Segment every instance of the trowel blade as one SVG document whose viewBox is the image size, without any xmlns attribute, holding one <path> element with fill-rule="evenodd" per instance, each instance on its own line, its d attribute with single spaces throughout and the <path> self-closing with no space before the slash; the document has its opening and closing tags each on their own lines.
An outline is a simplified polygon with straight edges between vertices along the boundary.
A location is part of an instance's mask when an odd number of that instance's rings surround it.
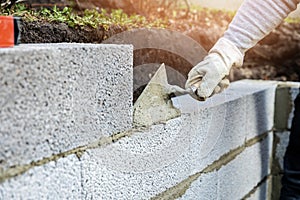
<svg viewBox="0 0 300 200">
<path fill-rule="evenodd" d="M 168 95 L 175 96 L 179 96 L 187 94 L 191 94 L 191 90 L 187 90 L 180 87 L 176 85 L 170 85 L 168 82 L 168 81 L 165 64 L 163 63 L 156 72 L 148 84 L 157 84 L 161 85 L 164 89 L 164 92 Z"/>
<path fill-rule="evenodd" d="M 184 95 L 188 94 L 194 98 L 195 99 L 201 101 L 203 101 L 203 99 L 202 99 L 196 95 L 196 93 L 197 87 L 195 86 L 189 87 L 191 88 L 184 89 L 176 85 L 171 85 L 168 83 L 166 69 L 164 64 L 161 64 L 161 65 L 152 78 L 149 83 L 153 83 L 161 85 L 164 89 L 165 93 L 171 97 L 175 97 Z"/>
<path fill-rule="evenodd" d="M 134 105 L 133 119 L 135 126 L 150 126 L 158 123 L 165 122 L 169 120 L 177 117 L 181 115 L 180 110 L 179 110 L 173 106 L 168 92 L 169 90 L 166 71 L 164 63 L 156 72 L 142 93 L 137 100 Z"/>
<path fill-rule="evenodd" d="M 164 63 L 162 64 L 161 64 L 159 68 L 156 72 L 151 79 L 148 84 L 152 83 L 157 84 L 164 85 L 168 85 L 167 76 L 165 65 Z"/>
</svg>

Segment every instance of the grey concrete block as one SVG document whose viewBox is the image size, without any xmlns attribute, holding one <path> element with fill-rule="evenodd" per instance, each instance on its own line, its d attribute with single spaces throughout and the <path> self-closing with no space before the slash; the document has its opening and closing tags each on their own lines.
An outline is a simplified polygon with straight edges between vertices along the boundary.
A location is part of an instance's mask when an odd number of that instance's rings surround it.
<svg viewBox="0 0 300 200">
<path fill-rule="evenodd" d="M 179 198 L 177 199 L 184 200 L 195 200 L 199 199 L 204 200 L 217 200 L 219 191 L 218 190 L 218 176 L 217 172 L 210 172 L 212 173 L 203 174 L 195 181 L 194 181 L 184 194 Z"/>
<path fill-rule="evenodd" d="M 254 137 L 272 130 L 274 126 L 274 107 L 275 89 L 276 85 L 275 85 L 269 89 L 264 90 L 252 95 L 247 98 L 247 108 L 246 112 L 247 124 L 246 122 L 247 130 L 247 139 L 249 139 L 254 138 Z"/>
<path fill-rule="evenodd" d="M 260 134 L 262 134 L 272 129 L 274 125 L 274 103 L 275 91 L 277 86 L 277 82 L 271 81 L 259 81 L 243 80 L 241 81 L 237 81 L 232 83 L 229 88 L 222 93 L 217 95 L 215 95 L 204 102 L 197 102 L 187 95 L 185 96 L 173 98 L 173 104 L 178 108 L 184 113 L 196 113 L 206 108 L 211 108 L 219 106 L 228 106 L 228 108 L 222 108 L 224 115 L 224 119 L 218 122 L 219 126 L 225 126 L 225 120 L 228 124 L 227 118 L 234 117 L 240 117 L 240 124 L 246 129 L 244 133 L 248 139 L 252 138 Z M 219 115 L 219 111 L 215 111 L 214 115 Z M 234 114 L 238 112 L 242 112 L 237 116 Z M 225 115 L 226 112 L 228 116 Z"/>
<path fill-rule="evenodd" d="M 231 150 L 243 145 L 246 139 L 246 126 L 240 126 L 246 123 L 245 106 L 245 102 L 243 98 L 228 102 L 221 105 L 204 109 L 196 115 L 192 116 L 195 129 L 194 138 L 191 142 L 189 156 L 192 161 L 193 165 L 193 173 L 197 172 L 211 164 L 218 159 L 223 155 Z M 187 132 L 186 134 L 191 134 L 191 132 Z"/>
<path fill-rule="evenodd" d="M 83 178 L 86 180 L 83 184 L 84 195 L 88 198 L 103 199 L 148 199 L 163 191 L 175 185 L 187 177 L 190 172 L 191 164 L 186 152 L 189 150 L 189 143 L 192 136 L 188 135 L 182 128 L 187 126 L 188 120 L 178 118 L 173 120 L 168 121 L 166 125 L 157 125 L 152 127 L 148 130 L 136 134 L 129 138 L 125 138 L 105 148 L 91 150 L 82 156 L 83 166 Z"/>
<path fill-rule="evenodd" d="M 60 199 L 69 199 L 71 200 L 82 199 L 82 191 L 81 184 L 83 180 L 81 178 L 81 165 L 78 159 L 75 155 L 74 155 L 61 159 L 56 162 L 51 162 L 42 166 L 36 167 L 31 169 L 24 174 L 6 181 L 0 184 L 0 199 L 7 200 L 22 200 L 45 199 L 53 200 Z"/>
<path fill-rule="evenodd" d="M 278 140 L 277 139 L 278 143 L 276 144 L 275 155 L 274 162 L 279 162 L 273 164 L 279 164 L 280 169 L 278 170 L 283 170 L 283 165 L 284 157 L 289 140 L 290 132 L 286 131 L 282 132 L 277 132 L 276 131 L 275 136 Z"/>
<path fill-rule="evenodd" d="M 230 200 L 241 199 L 247 195 L 253 190 L 262 179 L 270 173 L 270 156 L 272 152 L 272 133 L 270 136 L 262 142 L 254 145 L 248 148 L 229 163 L 223 166 L 220 170 L 201 175 L 196 181 L 194 181 L 185 193 L 180 199 L 211 199 Z M 268 185 L 263 184 L 260 189 L 255 190 L 250 199 L 267 199 L 265 198 L 255 198 L 258 197 L 264 197 L 268 195 Z"/>
<path fill-rule="evenodd" d="M 276 96 L 275 117 L 275 127 L 277 130 L 284 131 L 290 129 L 292 121 L 294 109 L 294 101 L 299 92 L 299 90 L 300 84 L 296 82 L 278 82 L 278 87 L 276 92 Z"/>
<path fill-rule="evenodd" d="M 247 199 L 246 197 L 246 200 L 263 200 L 270 199 L 270 194 L 271 196 L 270 192 L 277 192 L 275 191 L 274 190 L 270 188 L 271 183 L 270 179 L 267 179 L 267 180 L 260 184 Z"/>
<path fill-rule="evenodd" d="M 124 45 L 64 44 L 46 45 L 21 45 L 14 48 L 0 49 L 0 114 L 0 134 L 1 138 L 0 145 L 0 167 L 5 168 L 10 166 L 23 164 L 86 144 L 103 136 L 108 136 L 114 133 L 131 128 L 132 124 L 132 46 Z"/>
<path fill-rule="evenodd" d="M 274 125 L 274 115 L 275 95 L 277 84 L 277 82 L 271 81 L 259 81 L 247 80 L 243 80 L 232 83 L 227 95 L 231 93 L 237 93 L 241 95 L 244 94 L 245 101 L 245 106 L 246 122 L 245 124 L 241 121 L 246 127 L 247 140 L 253 138 L 261 134 L 271 131 Z"/>
<path fill-rule="evenodd" d="M 292 120 L 294 115 L 294 101 L 299 93 L 300 83 L 293 83 L 290 89 L 290 94 L 291 100 L 290 100 L 292 104 L 292 109 L 290 113 L 289 112 L 288 124 L 287 122 L 288 126 L 287 128 L 290 129 L 292 124 Z"/>
<path fill-rule="evenodd" d="M 224 154 L 235 148 L 242 146 L 246 140 L 252 139 L 260 135 L 272 130 L 273 126 L 274 99 L 276 83 L 272 82 L 248 81 L 239 81 L 232 84 L 224 93 L 214 96 L 206 102 L 198 102 L 187 96 L 180 97 L 172 100 L 177 106 L 181 106 L 181 110 L 185 113 L 190 115 L 191 126 L 194 127 L 195 133 L 187 129 L 186 135 L 195 135 L 191 141 L 189 157 L 194 160 L 195 172 L 206 167 Z"/>
<path fill-rule="evenodd" d="M 203 119 L 210 115 L 202 115 L 202 123 L 199 118 L 195 119 L 188 115 L 185 115 L 180 118 L 174 119 L 167 122 L 166 125 L 159 125 L 153 126 L 148 130 L 123 139 L 107 147 L 100 149 L 89 150 L 82 158 L 83 164 L 83 179 L 87 180 L 83 185 L 84 193 L 87 197 L 91 197 L 105 199 L 148 199 L 176 185 L 195 173 L 199 172 L 229 151 L 237 144 L 242 145 L 245 137 L 235 135 L 238 139 L 231 146 L 234 136 L 228 137 L 231 133 L 223 131 L 216 141 L 208 141 L 207 137 L 209 133 L 213 133 L 208 131 L 209 123 L 205 123 Z M 201 191 L 208 191 L 203 195 L 206 197 L 212 196 L 209 192 L 216 189 L 213 184 L 218 184 L 218 199 L 225 199 L 225 194 L 230 196 L 226 199 L 240 199 L 229 193 L 233 190 L 238 193 L 238 197 L 244 196 L 252 190 L 261 179 L 269 173 L 270 162 L 270 158 L 272 150 L 272 135 L 270 132 L 270 136 L 263 142 L 250 147 L 237 157 L 232 162 L 221 168 L 217 173 L 218 178 L 216 183 L 211 183 L 213 175 L 206 178 L 202 179 L 203 183 L 194 183 L 203 185 Z M 192 189 L 189 195 L 198 194 L 196 189 Z M 196 122 L 192 120 L 200 122 L 198 126 L 192 126 Z M 206 151 L 205 147 L 209 147 L 209 152 Z M 221 181 L 225 181 L 221 186 Z"/>
<path fill-rule="evenodd" d="M 261 142 L 254 145 L 246 149 L 243 153 L 238 156 L 231 162 L 225 166 L 221 168 L 218 172 L 218 177 L 219 195 L 218 199 L 226 200 L 241 199 L 246 195 L 262 181 L 266 176 L 270 174 L 271 166 L 270 164 L 271 160 L 272 150 L 273 134 L 269 134 L 269 137 Z M 265 190 L 261 190 L 262 193 L 267 193 L 267 187 Z"/>
</svg>

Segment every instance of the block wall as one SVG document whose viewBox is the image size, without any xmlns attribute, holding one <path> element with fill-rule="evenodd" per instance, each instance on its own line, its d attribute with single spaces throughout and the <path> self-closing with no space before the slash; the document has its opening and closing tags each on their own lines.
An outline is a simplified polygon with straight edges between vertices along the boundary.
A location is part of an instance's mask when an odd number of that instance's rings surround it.
<svg viewBox="0 0 300 200">
<path fill-rule="evenodd" d="M 187 96 L 177 97 L 172 100 L 174 105 L 180 109 L 182 113 L 180 117 L 147 127 L 135 127 L 132 122 L 132 47 L 127 45 L 98 45 L 59 44 L 55 45 L 24 45 L 11 49 L 0 49 L 1 58 L 0 63 L 0 132 L 1 136 L 0 155 L 0 199 L 223 199 L 265 199 L 270 197 L 273 157 L 275 95 L 277 82 L 241 81 L 233 83 L 224 93 L 217 95 L 205 102 L 198 102 Z"/>
</svg>

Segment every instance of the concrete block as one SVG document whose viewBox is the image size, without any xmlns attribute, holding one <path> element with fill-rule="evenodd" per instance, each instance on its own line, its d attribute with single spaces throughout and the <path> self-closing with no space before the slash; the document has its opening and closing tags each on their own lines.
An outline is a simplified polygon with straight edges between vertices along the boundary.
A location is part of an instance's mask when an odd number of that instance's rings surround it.
<svg viewBox="0 0 300 200">
<path fill-rule="evenodd" d="M 263 91 L 258 92 L 252 95 L 247 98 L 247 108 L 246 115 L 247 121 L 245 125 L 247 126 L 247 139 L 250 139 L 267 132 L 272 130 L 274 126 L 274 115 L 275 89 L 276 85 L 274 85 L 274 86 L 270 88 Z"/>
<path fill-rule="evenodd" d="M 271 190 L 270 186 L 271 182 L 270 179 L 267 179 L 267 180 L 263 182 L 254 190 L 252 194 L 250 194 L 250 196 L 245 199 L 248 200 L 263 200 L 270 199 L 270 194 L 271 196 L 270 192 L 276 192 L 273 190 Z"/>
<path fill-rule="evenodd" d="M 165 125 L 159 125 L 153 126 L 148 130 L 137 133 L 130 137 L 121 140 L 105 148 L 90 150 L 82 156 L 83 166 L 83 182 L 84 194 L 87 198 L 114 199 L 148 199 L 176 185 L 186 179 L 190 176 L 202 170 L 221 156 L 230 151 L 229 147 L 234 147 L 225 143 L 230 143 L 233 136 L 227 139 L 224 135 L 231 135 L 223 132 L 217 141 L 219 145 L 205 146 L 210 148 L 209 154 L 204 148 L 206 141 L 210 124 L 202 121 L 198 119 L 201 125 L 193 127 L 195 118 L 188 115 L 168 121 Z M 270 157 L 272 149 L 272 133 L 271 136 L 263 142 L 248 148 L 234 160 L 234 164 L 230 163 L 222 168 L 217 174 L 219 182 L 226 181 L 221 184 L 229 186 L 222 186 L 218 183 L 218 190 L 219 200 L 224 198 L 220 193 L 229 193 L 232 188 L 238 192 L 237 186 L 246 184 L 239 196 L 245 195 L 265 176 L 269 173 Z M 208 192 L 214 190 L 214 183 L 208 182 L 209 187 Z M 212 195 L 208 193 L 205 193 L 206 198 Z M 198 130 L 199 126 L 202 126 L 203 130 Z M 204 180 L 213 180 L 211 177 Z M 200 115 L 204 118 L 208 115 Z M 196 192 L 192 191 L 190 195 Z M 249 179 L 249 174 L 252 174 Z"/>
<path fill-rule="evenodd" d="M 172 100 L 176 106 L 180 107 L 183 112 L 190 115 L 191 125 L 196 129 L 190 145 L 190 152 L 189 156 L 192 161 L 195 170 L 194 173 L 212 163 L 224 154 L 235 148 L 242 146 L 245 141 L 253 138 L 272 130 L 273 126 L 274 99 L 276 84 L 275 82 L 247 81 L 248 80 L 235 82 L 224 92 L 209 99 L 205 102 L 198 102 L 192 99 L 188 96 L 178 97 Z M 192 135 L 193 131 L 187 131 L 187 134 Z"/>
<path fill-rule="evenodd" d="M 275 155 L 274 162 L 278 162 L 273 164 L 279 164 L 279 170 L 283 170 L 284 154 L 285 156 L 286 149 L 288 145 L 289 141 L 290 132 L 289 131 L 286 131 L 282 132 L 277 132 L 276 131 L 275 136 L 277 139 L 278 143 L 276 144 Z"/>
<path fill-rule="evenodd" d="M 274 123 L 274 115 L 275 95 L 277 84 L 278 82 L 270 81 L 241 80 L 243 81 L 238 81 L 231 84 L 232 85 L 229 89 L 229 93 L 237 93 L 244 96 L 246 103 L 246 109 L 245 111 L 247 120 L 245 124 L 247 131 L 247 139 L 250 139 L 267 132 L 273 129 Z"/>
<path fill-rule="evenodd" d="M 290 94 L 291 100 L 290 100 L 292 104 L 292 109 L 290 113 L 289 112 L 288 123 L 287 122 L 288 126 L 287 128 L 290 129 L 292 124 L 292 120 L 294 115 L 294 101 L 299 93 L 300 83 L 293 83 L 293 84 L 290 89 Z"/>
<path fill-rule="evenodd" d="M 152 141 L 145 141 L 139 145 L 135 139 L 139 138 L 141 139 L 150 132 L 146 132 L 132 137 L 138 138 L 127 138 L 104 149 L 100 149 L 90 150 L 81 157 L 80 161 L 74 155 L 61 159 L 56 162 L 51 162 L 43 166 L 33 168 L 21 176 L 8 180 L 0 185 L 0 195 L 1 199 L 88 199 L 92 198 L 97 199 L 148 199 L 173 186 L 189 176 L 193 164 L 180 148 L 177 155 L 172 158 L 168 157 L 170 154 L 168 147 L 170 141 L 161 141 L 165 148 L 160 147 L 159 138 L 163 139 L 168 133 L 164 131 L 163 125 L 155 127 L 157 134 Z M 269 162 L 268 156 L 271 154 L 271 150 L 266 150 L 272 147 L 270 138 L 265 140 L 260 144 L 250 147 L 228 164 L 217 171 L 201 175 L 184 194 L 181 199 L 222 199 L 240 199 L 235 194 L 243 195 L 240 190 L 244 192 L 248 189 L 255 186 L 257 180 L 265 174 L 262 172 L 270 172 L 266 169 Z M 180 133 L 175 130 L 176 136 L 169 135 L 175 143 L 181 139 Z M 162 160 L 162 152 L 166 152 L 167 160 Z M 251 160 L 251 164 L 245 165 L 249 160 Z M 177 119 L 172 123 L 180 123 Z M 128 145 L 131 147 L 126 149 L 124 145 Z M 232 194 L 227 198 L 228 193 Z M 137 162 L 132 162 L 135 158 Z M 141 145 L 145 146 L 141 149 Z"/>
<path fill-rule="evenodd" d="M 105 148 L 90 150 L 82 156 L 83 167 L 83 171 L 82 175 L 84 180 L 83 185 L 84 194 L 87 198 L 104 199 L 148 199 L 163 191 L 175 185 L 184 179 L 189 175 L 192 163 L 189 162 L 189 158 L 186 153 L 189 149 L 189 143 L 193 135 L 191 136 L 181 129 L 184 127 L 191 127 L 186 124 L 187 120 L 182 120 L 182 118 L 179 118 L 168 121 L 166 125 L 157 125 L 150 128 L 150 129 L 121 140 Z"/>
<path fill-rule="evenodd" d="M 223 113 L 228 113 L 229 116 L 235 112 L 239 112 L 242 110 L 245 116 L 240 116 L 240 125 L 242 124 L 246 129 L 244 133 L 247 137 L 249 139 L 266 132 L 272 130 L 274 123 L 274 103 L 275 91 L 277 86 L 277 82 L 271 81 L 261 81 L 244 80 L 238 81 L 232 83 L 229 88 L 222 93 L 217 95 L 215 95 L 204 102 L 200 102 L 193 100 L 189 95 L 180 97 L 173 98 L 173 104 L 183 112 L 181 113 L 196 113 L 206 108 L 210 108 L 225 104 L 229 106 Z M 224 127 L 224 123 L 227 116 L 224 115 L 224 120 L 221 121 L 220 125 Z M 233 101 L 238 101 L 235 105 L 235 107 L 231 105 Z M 247 121 L 242 121 L 246 118 Z"/>
<path fill-rule="evenodd" d="M 248 148 L 231 162 L 223 167 L 218 171 L 218 186 L 219 194 L 218 198 L 223 200 L 228 199 L 241 199 L 251 191 L 260 182 L 268 175 L 270 174 L 271 166 L 272 145 L 273 139 L 273 134 L 269 134 L 267 138 L 261 142 L 254 145 Z"/>
<path fill-rule="evenodd" d="M 25 44 L 14 48 L 0 49 L 1 58 L 0 63 L 0 134 L 1 138 L 0 145 L 0 168 L 6 168 L 13 165 L 20 165 L 36 160 L 86 144 L 103 136 L 108 136 L 114 133 L 131 128 L 132 124 L 132 46 L 126 45 L 63 44 L 31 45 Z"/>
<path fill-rule="evenodd" d="M 276 200 L 280 199 L 280 195 L 282 186 L 281 184 L 282 178 L 282 174 L 278 174 L 276 175 L 272 175 L 272 186 L 271 190 L 272 190 L 270 195 L 271 195 L 270 199 L 275 200 Z"/>
<path fill-rule="evenodd" d="M 191 142 L 189 156 L 192 161 L 193 165 L 193 169 L 192 173 L 195 173 L 211 164 L 216 160 L 226 153 L 230 152 L 230 150 L 234 149 L 243 145 L 246 139 L 246 126 L 241 126 L 241 124 L 245 124 L 247 119 L 246 118 L 245 108 L 246 108 L 245 100 L 242 98 L 229 102 L 225 103 L 222 105 L 204 109 L 196 115 L 191 117 L 194 121 L 192 126 L 196 126 L 194 139 Z M 185 134 L 191 134 L 189 131 Z"/>
<path fill-rule="evenodd" d="M 297 96 L 299 92 L 300 83 L 294 82 L 278 82 L 278 87 L 276 92 L 276 96 L 275 117 L 275 128 L 278 130 L 284 131 L 290 129 L 292 121 L 294 109 L 294 101 Z"/>
<path fill-rule="evenodd" d="M 81 165 L 78 159 L 75 155 L 74 155 L 61 159 L 55 162 L 51 162 L 42 166 L 36 167 L 31 169 L 24 174 L 14 178 L 8 180 L 0 184 L 0 199 L 7 200 L 11 199 L 16 200 L 44 199 L 83 199 L 81 195 L 82 193 L 81 185 L 82 181 L 81 176 Z"/>
<path fill-rule="evenodd" d="M 270 174 L 270 158 L 272 151 L 272 133 L 267 138 L 261 142 L 249 147 L 227 164 L 226 164 L 217 171 L 213 171 L 206 174 L 203 174 L 195 181 L 191 185 L 180 199 L 215 199 L 230 200 L 241 199 L 249 194 L 266 176 Z M 255 190 L 255 196 L 263 197 L 268 195 L 268 189 L 267 185 L 262 185 L 259 189 Z M 253 195 L 252 199 L 256 199 Z M 259 199 L 265 199 L 264 197 Z"/>
<path fill-rule="evenodd" d="M 194 182 L 191 185 L 185 193 L 179 198 L 177 199 L 184 200 L 194 200 L 198 199 L 205 200 L 217 200 L 218 198 L 218 175 L 216 171 L 215 171 L 211 173 L 203 174 Z"/>
</svg>

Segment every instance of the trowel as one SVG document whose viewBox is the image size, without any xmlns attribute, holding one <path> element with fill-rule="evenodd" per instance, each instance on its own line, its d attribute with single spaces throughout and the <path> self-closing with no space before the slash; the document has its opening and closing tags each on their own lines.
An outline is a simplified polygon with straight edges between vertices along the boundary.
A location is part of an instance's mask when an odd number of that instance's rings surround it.
<svg viewBox="0 0 300 200">
<path fill-rule="evenodd" d="M 137 100 L 134 105 L 134 109 L 133 118 L 135 126 L 145 126 L 147 127 L 156 124 L 166 122 L 166 121 L 177 117 L 181 115 L 180 110 L 174 107 L 172 103 L 171 98 L 175 96 L 187 95 L 188 94 L 197 100 L 201 100 L 195 93 L 198 87 L 194 86 L 188 89 L 184 89 L 176 85 L 171 85 L 168 83 L 166 69 L 164 64 L 162 64 L 149 82 L 146 87 Z"/>
</svg>

